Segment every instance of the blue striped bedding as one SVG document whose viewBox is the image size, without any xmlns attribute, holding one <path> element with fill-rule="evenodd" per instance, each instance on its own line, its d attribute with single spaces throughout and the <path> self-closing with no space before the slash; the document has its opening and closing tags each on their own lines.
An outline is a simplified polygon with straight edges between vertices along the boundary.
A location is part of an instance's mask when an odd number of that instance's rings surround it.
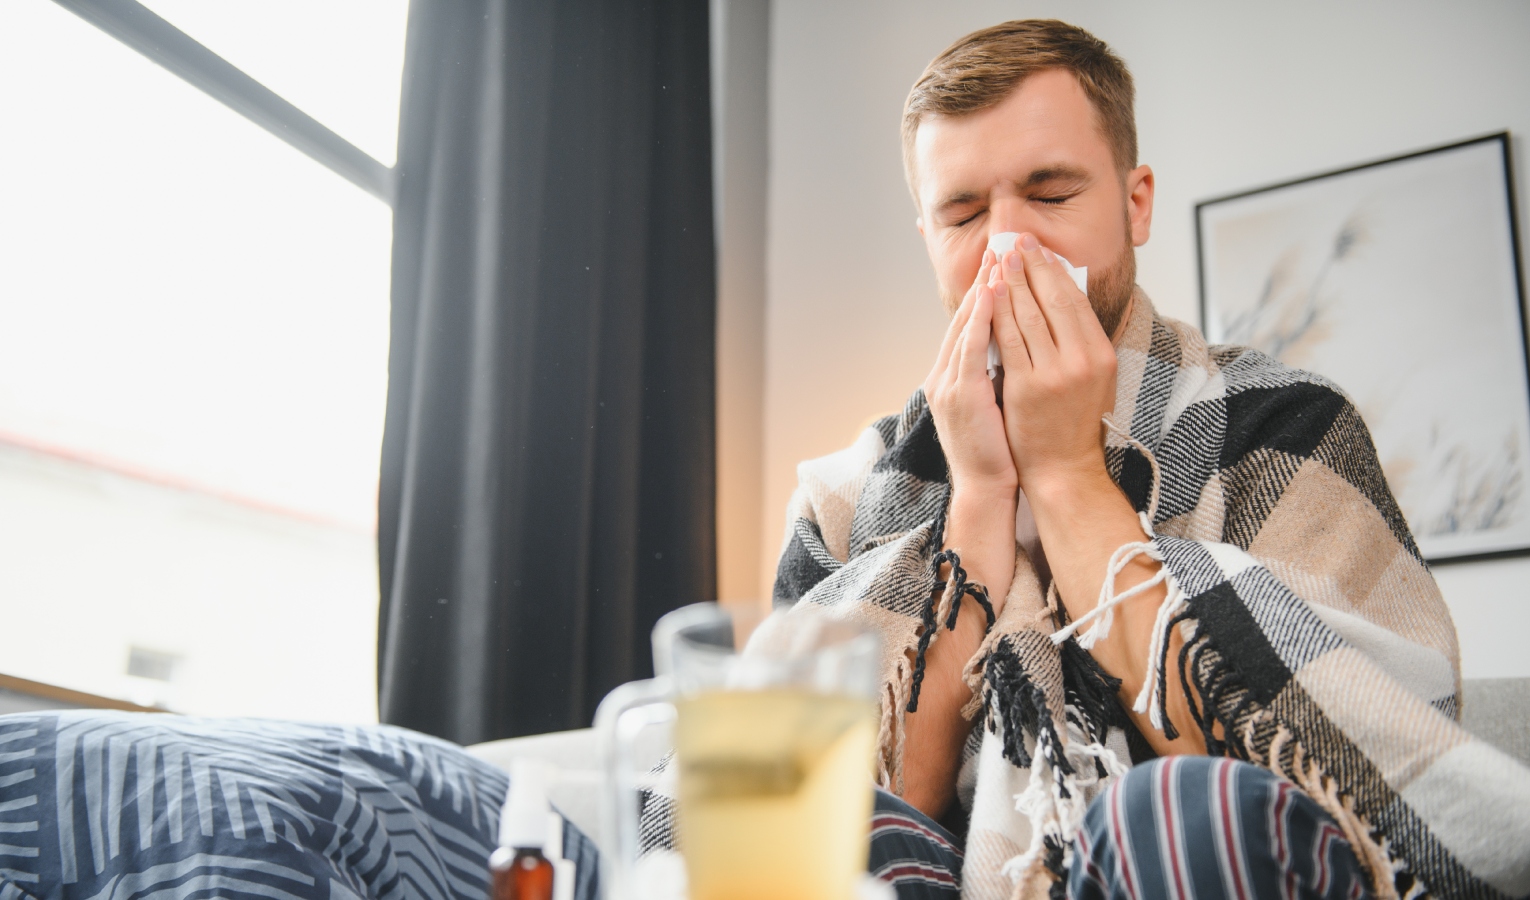
<svg viewBox="0 0 1530 900">
<path fill-rule="evenodd" d="M 261 720 L 213 719 L 93 711 L 0 715 L 0 900 L 31 898 L 98 898 L 102 900 L 189 900 L 210 897 L 321 900 L 360 898 L 485 898 L 487 865 L 508 776 L 447 742 L 389 726 L 336 726 Z M 579 863 L 578 897 L 594 897 L 596 870 L 593 844 L 566 823 L 564 854 Z"/>
</svg>

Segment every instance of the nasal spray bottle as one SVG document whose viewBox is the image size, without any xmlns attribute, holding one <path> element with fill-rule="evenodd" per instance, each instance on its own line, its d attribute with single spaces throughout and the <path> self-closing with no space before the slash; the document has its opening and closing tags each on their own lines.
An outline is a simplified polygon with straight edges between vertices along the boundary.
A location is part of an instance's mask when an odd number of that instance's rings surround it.
<svg viewBox="0 0 1530 900">
<path fill-rule="evenodd" d="M 546 771 L 541 763 L 531 760 L 517 760 L 513 763 L 507 800 L 502 811 L 498 847 L 490 857 L 490 900 L 554 900 L 555 865 L 544 853 L 548 848 L 550 818 L 552 814 L 546 791 Z"/>
</svg>

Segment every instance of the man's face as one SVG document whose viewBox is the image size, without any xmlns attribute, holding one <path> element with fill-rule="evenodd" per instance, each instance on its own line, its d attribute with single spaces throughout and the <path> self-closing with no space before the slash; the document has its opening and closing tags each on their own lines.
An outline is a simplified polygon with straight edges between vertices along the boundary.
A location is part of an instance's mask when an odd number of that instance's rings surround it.
<svg viewBox="0 0 1530 900">
<path fill-rule="evenodd" d="M 920 124 L 915 140 L 915 165 L 921 214 L 919 221 L 947 312 L 953 314 L 976 277 L 990 234 L 1028 231 L 1075 266 L 1089 266 L 1089 298 L 1107 333 L 1113 335 L 1128 303 L 1135 276 L 1134 248 L 1148 240 L 1153 190 L 1152 171 L 1143 165 L 1122 176 L 1097 122 L 1096 112 L 1071 72 L 1046 69 L 1027 78 L 997 106 L 962 117 L 929 117 Z"/>
</svg>

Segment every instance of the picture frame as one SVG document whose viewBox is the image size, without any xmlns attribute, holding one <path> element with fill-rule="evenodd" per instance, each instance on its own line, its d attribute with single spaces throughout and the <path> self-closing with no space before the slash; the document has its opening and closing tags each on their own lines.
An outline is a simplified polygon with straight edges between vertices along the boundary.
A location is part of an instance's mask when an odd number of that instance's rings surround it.
<svg viewBox="0 0 1530 900">
<path fill-rule="evenodd" d="M 1390 486 L 1427 562 L 1442 563 L 1530 553 L 1530 347 L 1525 326 L 1523 274 L 1508 132 L 1501 132 L 1205 200 L 1195 205 L 1201 327 L 1209 342 L 1247 345 L 1332 380 L 1350 397 L 1368 426 Z"/>
</svg>

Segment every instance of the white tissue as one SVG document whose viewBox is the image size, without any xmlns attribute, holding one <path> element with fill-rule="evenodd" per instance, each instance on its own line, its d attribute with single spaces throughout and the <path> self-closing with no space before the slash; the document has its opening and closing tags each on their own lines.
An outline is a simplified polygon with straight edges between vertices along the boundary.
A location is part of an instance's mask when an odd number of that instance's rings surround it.
<svg viewBox="0 0 1530 900">
<path fill-rule="evenodd" d="M 988 242 L 988 249 L 992 250 L 999 257 L 1014 250 L 1019 234 L 1012 231 L 991 235 Z M 1066 259 L 1054 251 L 1054 255 L 1072 279 L 1080 291 L 1087 295 L 1087 266 L 1075 267 Z M 991 333 L 987 354 L 987 373 L 991 380 L 995 377 L 998 369 L 1002 367 L 998 345 Z"/>
</svg>

